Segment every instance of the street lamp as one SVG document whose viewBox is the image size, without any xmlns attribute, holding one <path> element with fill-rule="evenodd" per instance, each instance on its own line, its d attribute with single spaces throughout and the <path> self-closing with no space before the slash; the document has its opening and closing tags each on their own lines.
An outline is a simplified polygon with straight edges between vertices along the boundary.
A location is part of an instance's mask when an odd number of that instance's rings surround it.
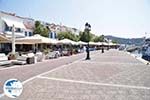
<svg viewBox="0 0 150 100">
<path fill-rule="evenodd" d="M 108 37 L 107 41 L 108 39 L 108 49 L 107 50 L 111 49 L 110 48 L 110 39 Z"/>
<path fill-rule="evenodd" d="M 85 26 L 85 34 L 86 32 L 88 37 L 87 42 L 88 42 L 86 50 L 87 54 L 86 60 L 90 60 L 90 54 L 89 47 L 90 37 L 91 25 L 88 23 L 86 23 Z"/>
<path fill-rule="evenodd" d="M 13 24 L 12 31 L 12 54 L 15 54 L 15 26 Z"/>
</svg>

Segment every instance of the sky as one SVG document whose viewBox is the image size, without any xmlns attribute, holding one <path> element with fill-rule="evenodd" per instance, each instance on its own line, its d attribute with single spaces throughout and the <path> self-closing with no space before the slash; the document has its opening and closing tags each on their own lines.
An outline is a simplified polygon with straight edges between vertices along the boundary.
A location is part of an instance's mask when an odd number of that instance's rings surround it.
<svg viewBox="0 0 150 100">
<path fill-rule="evenodd" d="M 111 35 L 119 37 L 130 38 L 134 38 L 143 37 L 145 36 L 145 32 L 150 33 L 150 0 L 0 0 L 0 10 L 3 11 L 8 12 L 15 13 L 20 16 L 29 17 L 34 18 L 32 19 L 38 20 L 47 21 L 46 22 L 59 24 L 61 23 L 64 25 L 77 28 L 77 29 L 84 30 L 84 26 L 86 22 L 90 23 L 91 25 L 91 32 L 98 35 Z"/>
</svg>

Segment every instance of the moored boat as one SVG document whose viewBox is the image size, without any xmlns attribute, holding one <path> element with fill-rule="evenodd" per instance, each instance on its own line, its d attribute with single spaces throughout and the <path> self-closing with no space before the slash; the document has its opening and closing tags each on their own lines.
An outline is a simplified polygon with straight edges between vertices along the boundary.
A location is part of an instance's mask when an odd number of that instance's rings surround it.
<svg viewBox="0 0 150 100">
<path fill-rule="evenodd" d="M 150 38 L 146 38 L 144 42 L 144 44 L 142 48 L 142 58 L 148 61 L 150 61 Z"/>
</svg>

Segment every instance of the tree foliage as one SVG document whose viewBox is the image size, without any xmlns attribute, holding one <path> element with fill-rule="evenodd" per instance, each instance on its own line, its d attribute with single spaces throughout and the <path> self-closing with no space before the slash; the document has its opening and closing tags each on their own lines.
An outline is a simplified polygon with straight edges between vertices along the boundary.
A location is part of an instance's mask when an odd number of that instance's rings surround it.
<svg viewBox="0 0 150 100">
<path fill-rule="evenodd" d="M 93 40 L 95 42 L 104 42 L 105 41 L 104 36 L 105 35 L 100 35 L 102 36 L 95 36 Z"/>
<path fill-rule="evenodd" d="M 79 40 L 84 42 L 88 42 L 92 40 L 93 35 L 90 33 L 89 34 L 86 32 L 80 32 L 79 35 Z"/>
<path fill-rule="evenodd" d="M 71 33 L 73 32 L 68 31 L 66 32 L 59 32 L 57 35 L 58 39 L 61 40 L 66 38 L 74 41 L 78 41 L 79 40 L 79 36 L 75 34 Z"/>
<path fill-rule="evenodd" d="M 33 34 L 40 34 L 41 36 L 48 37 L 49 35 L 49 31 L 46 26 L 45 28 L 44 25 L 41 24 L 40 21 L 36 21 L 35 24 L 35 28 L 33 32 Z"/>
<path fill-rule="evenodd" d="M 61 40 L 66 38 L 74 41 L 80 41 L 87 42 L 91 41 L 96 42 L 104 42 L 105 41 L 104 36 L 105 35 L 98 36 L 91 33 L 88 34 L 87 32 L 80 32 L 79 35 L 77 35 L 69 31 L 65 32 L 59 32 L 57 35 L 58 39 Z"/>
<path fill-rule="evenodd" d="M 112 40 L 112 43 L 119 43 L 115 40 Z"/>
</svg>

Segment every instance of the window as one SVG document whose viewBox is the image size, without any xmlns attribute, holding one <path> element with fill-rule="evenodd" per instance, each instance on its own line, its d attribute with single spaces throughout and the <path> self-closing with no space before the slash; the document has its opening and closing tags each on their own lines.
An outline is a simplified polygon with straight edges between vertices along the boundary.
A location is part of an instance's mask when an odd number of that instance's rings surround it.
<svg viewBox="0 0 150 100">
<path fill-rule="evenodd" d="M 29 32 L 29 36 L 32 36 L 32 32 Z"/>
<path fill-rule="evenodd" d="M 28 36 L 27 32 L 25 30 L 25 36 Z"/>
<path fill-rule="evenodd" d="M 20 32 L 22 30 L 19 28 L 15 28 L 15 32 Z"/>
<path fill-rule="evenodd" d="M 56 40 L 57 36 L 56 33 L 54 33 L 54 37 Z"/>
<path fill-rule="evenodd" d="M 6 25 L 5 30 L 6 31 L 12 31 L 12 27 L 10 27 Z"/>
<path fill-rule="evenodd" d="M 50 38 L 53 38 L 53 32 L 50 33 Z"/>
<path fill-rule="evenodd" d="M 5 31 L 9 31 L 9 28 L 6 24 Z"/>
</svg>

